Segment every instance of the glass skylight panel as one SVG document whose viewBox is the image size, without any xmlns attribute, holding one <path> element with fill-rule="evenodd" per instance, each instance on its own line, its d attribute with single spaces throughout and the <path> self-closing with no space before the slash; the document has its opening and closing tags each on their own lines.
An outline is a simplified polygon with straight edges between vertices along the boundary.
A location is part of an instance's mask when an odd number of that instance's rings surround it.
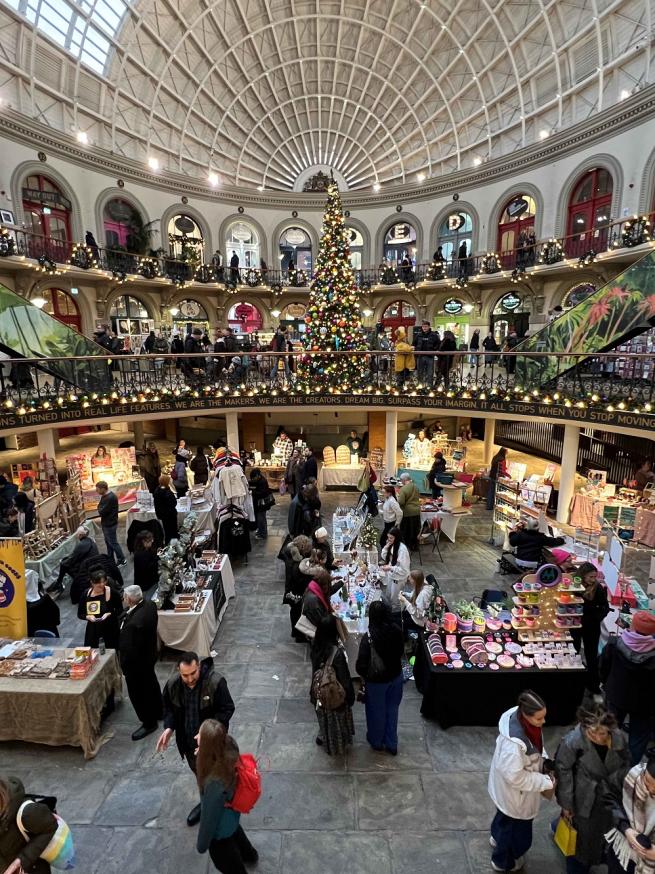
<svg viewBox="0 0 655 874">
<path fill-rule="evenodd" d="M 127 0 L 1 0 L 7 5 L 19 12 L 40 31 L 96 72 L 104 74 L 113 39 L 117 36 L 123 19 L 129 7 Z"/>
</svg>

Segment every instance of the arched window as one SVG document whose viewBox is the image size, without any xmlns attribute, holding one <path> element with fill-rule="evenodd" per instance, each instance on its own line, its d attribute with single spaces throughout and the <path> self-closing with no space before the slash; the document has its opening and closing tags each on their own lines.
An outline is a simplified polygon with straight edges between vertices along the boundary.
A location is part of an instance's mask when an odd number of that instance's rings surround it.
<svg viewBox="0 0 655 874">
<path fill-rule="evenodd" d="M 569 238 L 564 247 L 566 255 L 570 257 L 579 257 L 593 250 L 598 253 L 607 247 L 607 235 L 610 218 L 613 184 L 612 175 L 605 169 L 595 168 L 582 176 L 573 190 L 569 201 L 567 233 Z"/>
<path fill-rule="evenodd" d="M 596 288 L 593 284 L 587 283 L 579 283 L 572 287 L 568 292 L 565 297 L 562 305 L 564 309 L 569 309 L 574 307 L 585 300 L 586 298 L 595 293 Z"/>
<path fill-rule="evenodd" d="M 383 312 L 381 321 L 385 328 L 390 328 L 394 334 L 397 328 L 401 326 L 406 328 L 411 341 L 411 329 L 416 323 L 416 312 L 413 306 L 405 301 L 401 300 L 397 300 L 387 306 Z"/>
<path fill-rule="evenodd" d="M 279 241 L 279 253 L 280 269 L 287 272 L 294 266 L 297 271 L 304 271 L 309 278 L 312 273 L 312 246 L 311 239 L 305 230 L 298 227 L 290 226 L 281 233 Z"/>
<path fill-rule="evenodd" d="M 228 325 L 239 333 L 251 333 L 262 330 L 263 325 L 263 318 L 259 310 L 254 305 L 245 302 L 241 302 L 232 306 L 228 313 Z"/>
<path fill-rule="evenodd" d="M 31 235 L 28 244 L 29 257 L 37 258 L 43 255 L 63 264 L 70 256 L 71 226 L 71 202 L 51 179 L 43 175 L 31 175 L 26 178 L 22 190 L 23 209 L 26 229 Z"/>
<path fill-rule="evenodd" d="M 57 320 L 73 328 L 79 332 L 82 330 L 82 323 L 79 309 L 74 299 L 70 294 L 63 290 L 54 288 L 40 290 L 39 294 L 44 298 L 46 302 L 42 310 L 52 316 Z"/>
<path fill-rule="evenodd" d="M 108 201 L 103 210 L 103 221 L 106 245 L 107 249 L 119 251 L 125 251 L 136 254 L 145 254 L 150 240 L 144 238 L 144 224 L 140 215 L 129 202 L 116 198 Z"/>
<path fill-rule="evenodd" d="M 233 222 L 228 228 L 225 243 L 224 263 L 229 264 L 234 252 L 239 259 L 239 268 L 260 268 L 260 242 L 257 232 L 251 225 L 244 221 Z"/>
<path fill-rule="evenodd" d="M 535 201 L 530 195 L 517 193 L 508 200 L 503 209 L 498 226 L 497 249 L 501 257 L 501 262 L 504 269 L 512 269 L 517 266 L 524 267 L 529 266 L 534 263 L 536 251 L 535 246 L 535 231 L 536 205 Z"/>
<path fill-rule="evenodd" d="M 400 266 L 405 259 L 414 266 L 416 262 L 417 245 L 416 247 L 417 236 L 415 228 L 411 225 L 407 223 L 398 223 L 390 226 L 387 230 L 384 237 L 384 244 L 383 259 L 387 261 L 393 267 Z"/>
<path fill-rule="evenodd" d="M 191 299 L 186 299 L 179 302 L 169 309 L 171 313 L 174 326 L 179 330 L 182 335 L 190 334 L 194 327 L 199 327 L 205 330 L 209 329 L 209 322 L 207 313 L 205 307 L 195 300 Z"/>
<path fill-rule="evenodd" d="M 364 240 L 361 232 L 357 228 L 347 226 L 346 230 L 348 234 L 350 254 L 350 263 L 353 270 L 361 270 L 363 254 Z"/>
<path fill-rule="evenodd" d="M 124 350 L 138 353 L 145 338 L 150 330 L 154 330 L 154 320 L 150 318 L 147 308 L 140 300 L 131 296 L 124 295 L 115 299 L 109 313 L 112 328 L 123 340 Z"/>
<path fill-rule="evenodd" d="M 471 216 L 466 212 L 454 210 L 445 217 L 438 230 L 437 247 L 433 255 L 433 260 L 443 260 L 450 261 L 458 257 L 472 257 L 472 242 L 473 224 Z M 467 252 L 460 254 L 460 249 L 465 244 Z"/>
<path fill-rule="evenodd" d="M 170 255 L 175 259 L 189 263 L 196 267 L 205 263 L 204 238 L 201 228 L 195 220 L 184 214 L 177 214 L 170 219 L 167 229 Z"/>
</svg>

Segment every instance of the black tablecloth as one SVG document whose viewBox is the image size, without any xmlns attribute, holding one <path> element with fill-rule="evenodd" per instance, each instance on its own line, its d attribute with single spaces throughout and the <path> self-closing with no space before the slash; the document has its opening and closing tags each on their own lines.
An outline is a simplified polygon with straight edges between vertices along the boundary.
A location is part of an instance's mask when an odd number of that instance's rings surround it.
<svg viewBox="0 0 655 874">
<path fill-rule="evenodd" d="M 531 689 L 539 694 L 547 704 L 547 724 L 566 725 L 575 722 L 575 713 L 582 700 L 585 686 L 586 670 L 557 670 L 523 669 L 519 671 L 504 669 L 496 671 L 475 668 L 455 670 L 432 665 L 427 648 L 425 635 L 421 633 L 421 641 L 416 653 L 414 675 L 417 688 L 423 695 L 421 715 L 436 720 L 443 729 L 456 725 L 473 725 L 496 726 L 501 713 L 515 705 L 521 691 Z"/>
</svg>

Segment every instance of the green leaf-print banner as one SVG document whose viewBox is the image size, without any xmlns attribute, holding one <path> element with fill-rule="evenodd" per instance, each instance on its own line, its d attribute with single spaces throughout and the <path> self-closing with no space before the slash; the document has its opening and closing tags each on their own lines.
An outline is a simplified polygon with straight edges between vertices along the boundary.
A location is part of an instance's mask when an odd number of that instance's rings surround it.
<svg viewBox="0 0 655 874">
<path fill-rule="evenodd" d="M 655 252 L 651 252 L 586 299 L 516 347 L 515 352 L 547 353 L 543 356 L 531 358 L 517 357 L 516 378 L 526 385 L 545 384 L 583 360 L 570 353 L 595 353 L 608 351 L 655 324 Z M 557 359 L 548 353 L 566 353 Z"/>
<path fill-rule="evenodd" d="M 111 372 L 107 364 L 106 351 L 100 346 L 1 285 L 0 286 L 0 347 L 13 358 L 29 358 L 44 359 L 38 368 L 67 384 L 81 389 L 98 391 L 106 388 L 109 384 Z M 51 358 L 70 358 L 79 356 L 105 356 L 105 360 L 79 362 L 67 360 L 54 362 Z"/>
</svg>

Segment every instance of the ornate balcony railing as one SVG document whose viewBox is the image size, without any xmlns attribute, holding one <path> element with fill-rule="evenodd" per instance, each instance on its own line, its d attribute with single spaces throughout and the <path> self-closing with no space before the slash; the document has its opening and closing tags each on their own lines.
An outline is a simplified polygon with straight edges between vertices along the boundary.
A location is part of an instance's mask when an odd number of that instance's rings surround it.
<svg viewBox="0 0 655 874">
<path fill-rule="evenodd" d="M 162 278 L 179 287 L 194 283 L 218 283 L 232 293 L 265 286 L 278 294 L 285 288 L 303 289 L 309 287 L 311 277 L 303 270 L 283 270 L 264 267 L 241 267 L 233 270 L 229 265 L 207 264 L 180 260 L 161 252 L 144 255 L 41 236 L 25 230 L 1 228 L 0 233 L 0 257 L 19 256 L 35 260 L 40 270 L 53 275 L 68 267 L 85 270 L 103 270 L 118 282 L 140 276 L 149 279 Z M 372 287 L 401 285 L 410 288 L 418 283 L 448 281 L 464 285 L 474 278 L 510 273 L 519 280 L 536 267 L 566 262 L 575 267 L 589 264 L 604 252 L 631 248 L 651 241 L 652 223 L 655 213 L 642 216 L 628 218 L 559 239 L 534 240 L 526 239 L 522 245 L 510 250 L 498 252 L 485 252 L 461 258 L 423 263 L 408 266 L 383 264 L 354 271 L 357 283 L 364 292 Z"/>
<path fill-rule="evenodd" d="M 104 372 L 89 387 L 87 358 L 66 358 L 70 373 L 79 365 L 80 378 L 77 384 L 63 384 L 48 373 L 50 359 L 16 359 L 5 363 L 0 382 L 0 430 L 101 418 L 192 411 L 279 406 L 339 406 L 404 407 L 469 414 L 518 415 L 563 421 L 621 426 L 655 432 L 653 356 L 641 354 L 555 355 L 511 353 L 416 353 L 416 370 L 396 373 L 396 356 L 393 352 L 276 353 L 265 351 L 239 354 L 237 364 L 232 354 L 199 353 L 192 355 L 122 355 L 92 360 L 95 367 L 104 361 Z M 359 359 L 361 376 L 351 383 L 336 378 L 333 384 L 321 386 L 316 375 L 323 364 L 350 357 Z M 526 359 L 555 363 L 555 368 L 526 368 Z M 517 382 L 516 370 L 537 374 L 528 385 Z M 538 374 L 541 370 L 556 374 L 544 384 Z M 569 369 L 559 371 L 557 363 L 561 359 Z"/>
</svg>

